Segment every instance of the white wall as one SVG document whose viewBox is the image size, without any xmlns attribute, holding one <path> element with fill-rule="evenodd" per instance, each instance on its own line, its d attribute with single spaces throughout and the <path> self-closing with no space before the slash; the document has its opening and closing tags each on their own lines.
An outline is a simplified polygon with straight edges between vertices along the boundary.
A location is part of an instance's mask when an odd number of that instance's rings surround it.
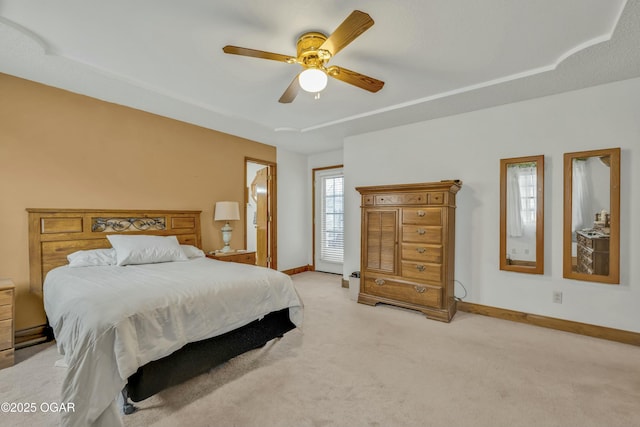
<svg viewBox="0 0 640 427">
<path fill-rule="evenodd" d="M 343 151 L 339 150 L 308 156 L 281 149 L 277 149 L 277 165 L 278 225 L 278 270 L 285 270 L 304 266 L 312 264 L 312 184 L 311 180 L 313 168 L 317 168 L 342 164 L 343 158 Z"/>
<path fill-rule="evenodd" d="M 310 226 L 308 222 L 311 206 L 307 189 L 307 156 L 281 149 L 277 149 L 277 236 L 278 270 L 282 271 L 307 265 L 312 242 L 306 239 Z"/>
<path fill-rule="evenodd" d="M 311 177 L 311 173 L 312 169 L 325 167 L 342 165 L 343 159 L 343 150 L 336 150 L 332 151 L 310 155 L 309 154 L 308 159 L 309 177 Z"/>
<path fill-rule="evenodd" d="M 355 186 L 436 181 L 444 179 L 461 179 L 464 183 L 457 197 L 456 277 L 468 291 L 465 301 L 609 327 L 640 332 L 640 265 L 637 261 L 640 250 L 640 157 L 640 78 L 488 109 L 347 138 L 344 145 L 344 163 L 346 194 L 345 207 L 345 275 L 360 268 L 360 230 L 359 195 L 355 190 Z M 610 285 L 562 279 L 563 153 L 621 146 L 621 285 Z M 499 271 L 499 158 L 545 154 L 545 274 L 541 276 Z M 563 291 L 563 304 L 552 303 L 552 291 Z M 456 296 L 463 297 L 464 291 L 456 285 Z"/>
</svg>

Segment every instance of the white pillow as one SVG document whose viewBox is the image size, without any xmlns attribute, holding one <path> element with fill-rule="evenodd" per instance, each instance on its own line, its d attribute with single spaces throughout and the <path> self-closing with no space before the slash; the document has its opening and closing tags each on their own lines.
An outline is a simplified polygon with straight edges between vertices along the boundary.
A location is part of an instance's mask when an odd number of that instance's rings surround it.
<svg viewBox="0 0 640 427">
<path fill-rule="evenodd" d="M 175 236 L 127 235 L 108 235 L 107 237 L 116 252 L 117 262 L 116 264 L 121 266 L 133 264 L 143 264 L 158 263 L 176 261 L 186 261 L 188 259 Z"/>
<path fill-rule="evenodd" d="M 111 265 L 115 265 L 117 260 L 116 257 L 116 253 L 114 249 L 108 249 L 84 250 L 77 251 L 68 255 L 67 258 L 69 262 L 69 267 L 105 266 Z"/>
<path fill-rule="evenodd" d="M 181 247 L 186 256 L 190 259 L 195 258 L 201 258 L 206 256 L 204 252 L 200 249 L 194 246 L 190 245 L 181 245 Z"/>
</svg>

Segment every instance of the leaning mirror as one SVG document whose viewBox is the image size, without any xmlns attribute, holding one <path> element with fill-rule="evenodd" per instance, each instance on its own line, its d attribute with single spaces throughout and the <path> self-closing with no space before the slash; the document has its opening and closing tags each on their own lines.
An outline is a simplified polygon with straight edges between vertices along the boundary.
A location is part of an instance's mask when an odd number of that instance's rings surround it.
<svg viewBox="0 0 640 427">
<path fill-rule="evenodd" d="M 500 269 L 511 271 L 534 274 L 543 274 L 544 270 L 544 155 L 504 159 L 500 159 Z"/>
<path fill-rule="evenodd" d="M 619 284 L 620 199 L 620 148 L 607 149 L 568 153 L 564 154 L 564 219 L 563 278 L 614 284 Z"/>
</svg>

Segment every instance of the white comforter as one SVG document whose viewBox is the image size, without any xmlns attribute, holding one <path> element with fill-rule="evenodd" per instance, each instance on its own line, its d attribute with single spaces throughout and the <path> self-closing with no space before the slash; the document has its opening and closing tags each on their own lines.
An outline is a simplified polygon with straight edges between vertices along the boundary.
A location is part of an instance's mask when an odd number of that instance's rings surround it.
<svg viewBox="0 0 640 427">
<path fill-rule="evenodd" d="M 302 305 L 289 276 L 274 270 L 242 264 L 200 258 L 191 261 L 141 265 L 74 268 L 60 267 L 48 272 L 44 286 L 44 305 L 50 323 L 54 330 L 59 352 L 63 355 L 68 368 L 61 395 L 61 402 L 74 404 L 75 412 L 62 413 L 62 423 L 66 426 L 117 426 L 123 424 L 115 400 L 129 377 L 142 365 L 170 354 L 188 343 L 219 335 L 249 323 L 273 311 L 289 308 L 290 319 L 298 327 L 302 322 Z"/>
</svg>

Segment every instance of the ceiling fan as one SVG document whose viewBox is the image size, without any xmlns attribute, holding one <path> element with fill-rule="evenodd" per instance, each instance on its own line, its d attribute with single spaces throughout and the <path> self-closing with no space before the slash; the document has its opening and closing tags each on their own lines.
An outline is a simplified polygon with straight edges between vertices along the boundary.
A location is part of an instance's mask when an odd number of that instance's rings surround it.
<svg viewBox="0 0 640 427">
<path fill-rule="evenodd" d="M 299 64 L 304 68 L 292 81 L 279 100 L 280 103 L 292 103 L 301 87 L 305 91 L 318 93 L 325 88 L 329 76 L 371 92 L 377 92 L 383 87 L 384 82 L 368 76 L 337 66 L 326 66 L 330 59 L 375 23 L 369 15 L 356 9 L 348 16 L 332 34 L 328 36 L 319 32 L 308 32 L 301 35 L 297 42 L 297 57 L 228 45 L 222 49 L 225 53 L 279 61 L 291 64 Z"/>
</svg>

